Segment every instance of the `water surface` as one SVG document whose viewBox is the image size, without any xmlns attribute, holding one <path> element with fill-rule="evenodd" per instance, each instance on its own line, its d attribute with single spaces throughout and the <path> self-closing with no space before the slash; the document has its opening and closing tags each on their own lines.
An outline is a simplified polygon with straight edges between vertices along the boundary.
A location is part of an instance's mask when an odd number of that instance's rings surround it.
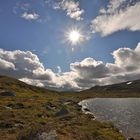
<svg viewBox="0 0 140 140">
<path fill-rule="evenodd" d="M 86 107 L 96 116 L 97 120 L 104 121 L 109 121 L 113 122 L 116 127 L 127 137 L 140 137 L 140 98 L 94 98 L 96 99 L 91 99 L 85 100 L 79 103 L 84 107 Z"/>
</svg>

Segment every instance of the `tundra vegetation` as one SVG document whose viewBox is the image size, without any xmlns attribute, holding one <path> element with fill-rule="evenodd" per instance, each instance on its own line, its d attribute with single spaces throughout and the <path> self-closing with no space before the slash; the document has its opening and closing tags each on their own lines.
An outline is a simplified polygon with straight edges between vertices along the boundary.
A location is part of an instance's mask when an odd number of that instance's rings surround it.
<svg viewBox="0 0 140 140">
<path fill-rule="evenodd" d="M 39 137 L 51 136 L 57 139 L 64 140 L 125 140 L 124 136 L 120 133 L 118 129 L 114 127 L 112 123 L 106 122 L 101 122 L 94 120 L 92 115 L 88 114 L 88 115 L 84 114 L 81 110 L 81 108 L 78 104 L 78 102 L 84 99 L 90 98 L 101 97 L 140 97 L 139 88 L 138 83 L 140 84 L 140 82 L 136 82 L 136 83 L 131 86 L 131 90 L 127 87 L 119 85 L 115 88 L 112 86 L 100 87 L 96 87 L 85 91 L 77 92 L 58 92 L 32 86 L 26 84 L 15 79 L 8 77 L 4 76 L 0 76 L 0 92 L 11 92 L 14 96 L 0 96 L 0 140 L 35 140 L 35 137 L 39 139 Z M 131 92 L 134 86 L 135 92 Z"/>
</svg>

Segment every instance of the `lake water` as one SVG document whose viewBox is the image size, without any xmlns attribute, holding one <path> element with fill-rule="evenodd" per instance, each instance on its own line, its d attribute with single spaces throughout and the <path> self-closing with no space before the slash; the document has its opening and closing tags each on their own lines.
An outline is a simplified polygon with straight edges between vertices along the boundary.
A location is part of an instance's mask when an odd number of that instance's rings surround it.
<svg viewBox="0 0 140 140">
<path fill-rule="evenodd" d="M 104 121 L 110 121 L 127 137 L 140 137 L 140 98 L 94 98 L 96 99 L 91 99 L 85 100 L 79 103 L 84 107 L 86 107 L 93 113 L 97 120 Z"/>
</svg>

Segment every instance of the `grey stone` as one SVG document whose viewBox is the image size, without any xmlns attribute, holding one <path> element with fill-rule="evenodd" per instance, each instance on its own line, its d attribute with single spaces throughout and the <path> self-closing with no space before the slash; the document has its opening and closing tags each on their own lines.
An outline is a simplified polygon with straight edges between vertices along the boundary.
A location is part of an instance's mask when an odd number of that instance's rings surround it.
<svg viewBox="0 0 140 140">
<path fill-rule="evenodd" d="M 42 134 L 38 134 L 37 139 L 33 139 L 36 140 L 56 140 L 57 138 L 57 134 L 55 130 L 51 130 L 51 131 L 47 133 L 45 132 L 40 133 Z"/>
<path fill-rule="evenodd" d="M 18 103 L 14 104 L 8 104 L 7 107 L 9 107 L 13 109 L 24 109 L 26 107 L 21 103 Z"/>
<path fill-rule="evenodd" d="M 2 92 L 1 91 L 0 96 L 8 96 L 12 97 L 16 96 L 16 93 L 12 92 Z"/>
<path fill-rule="evenodd" d="M 65 116 L 65 115 L 69 114 L 69 111 L 65 108 L 64 107 L 60 109 L 55 115 L 57 117 Z"/>
</svg>

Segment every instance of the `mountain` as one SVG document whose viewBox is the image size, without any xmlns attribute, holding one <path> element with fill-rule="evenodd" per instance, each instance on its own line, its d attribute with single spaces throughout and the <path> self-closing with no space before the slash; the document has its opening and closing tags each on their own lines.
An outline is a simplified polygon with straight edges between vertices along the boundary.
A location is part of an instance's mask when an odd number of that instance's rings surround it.
<svg viewBox="0 0 140 140">
<path fill-rule="evenodd" d="M 46 93 L 53 93 L 56 91 L 52 91 L 47 89 L 34 86 L 30 85 L 27 84 L 23 82 L 11 77 L 5 76 L 0 75 L 0 89 L 1 93 L 3 91 L 10 91 L 17 92 L 22 93 L 20 92 L 24 93 L 26 92 L 31 93 L 29 92 L 34 93 L 43 93 L 41 92 Z"/>
<path fill-rule="evenodd" d="M 81 96 L 78 97 L 87 98 L 94 98 L 103 97 L 103 98 L 105 97 L 110 98 L 117 97 L 121 98 L 130 97 L 140 97 L 140 80 L 136 80 L 134 81 L 130 81 L 116 84 L 103 86 L 96 86 L 86 90 L 82 91 L 79 93 Z"/>
<path fill-rule="evenodd" d="M 122 92 L 140 92 L 140 80 L 136 80 L 134 81 L 129 81 L 117 84 L 110 85 L 104 86 L 96 86 L 89 89 L 89 90 L 102 91 L 100 90 L 105 91 L 115 91 L 119 92 L 117 91 Z"/>
</svg>

